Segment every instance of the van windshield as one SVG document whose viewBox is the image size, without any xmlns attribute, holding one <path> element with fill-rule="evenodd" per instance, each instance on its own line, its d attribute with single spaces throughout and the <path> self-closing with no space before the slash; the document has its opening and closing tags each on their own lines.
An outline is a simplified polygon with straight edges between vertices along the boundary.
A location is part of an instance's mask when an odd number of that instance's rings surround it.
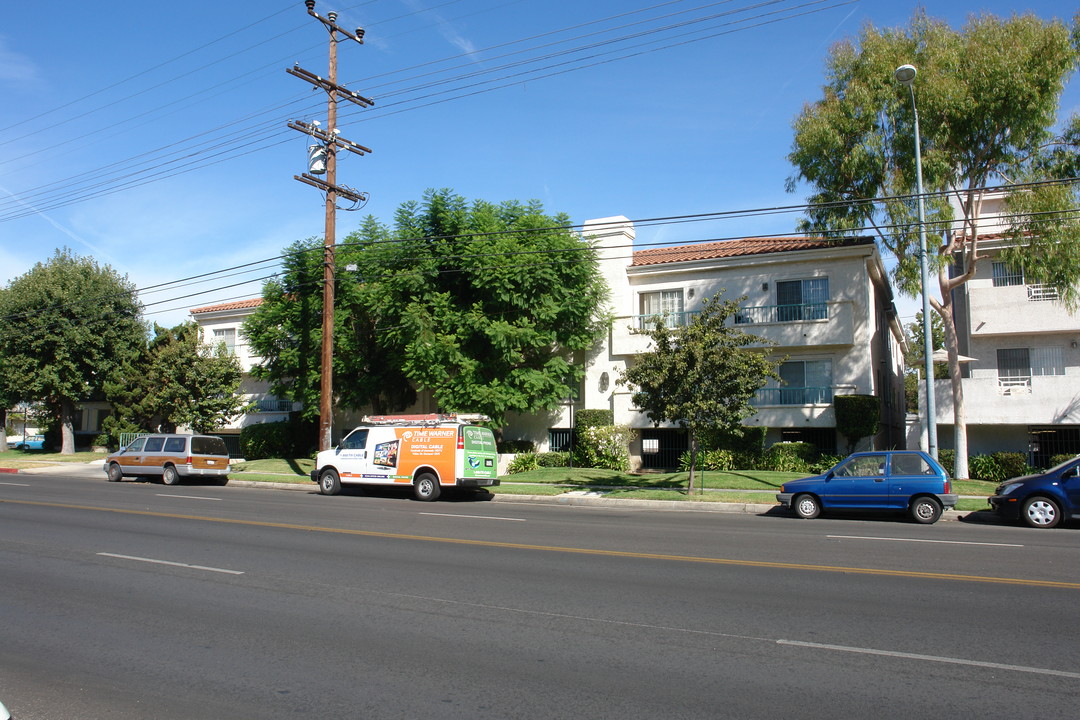
<svg viewBox="0 0 1080 720">
<path fill-rule="evenodd" d="M 196 436 L 192 438 L 191 447 L 192 454 L 201 455 L 228 456 L 229 454 L 225 444 L 222 438 L 206 436 Z"/>
</svg>

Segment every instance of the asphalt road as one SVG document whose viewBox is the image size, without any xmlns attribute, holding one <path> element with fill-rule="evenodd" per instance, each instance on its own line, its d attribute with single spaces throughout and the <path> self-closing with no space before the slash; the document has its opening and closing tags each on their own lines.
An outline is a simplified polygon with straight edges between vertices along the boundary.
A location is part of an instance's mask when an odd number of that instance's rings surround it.
<svg viewBox="0 0 1080 720">
<path fill-rule="evenodd" d="M 786 517 L 458 501 L 427 504 L 396 497 L 336 496 L 230 487 L 104 482 L 104 476 L 0 475 L 0 698 L 19 720 L 225 718 L 763 718 L 1074 717 L 1080 700 L 1080 630 L 1075 619 L 1080 596 L 1080 528 L 1041 531 L 993 524 L 955 522 L 924 526 L 887 518 L 839 518 L 802 521 Z"/>
</svg>

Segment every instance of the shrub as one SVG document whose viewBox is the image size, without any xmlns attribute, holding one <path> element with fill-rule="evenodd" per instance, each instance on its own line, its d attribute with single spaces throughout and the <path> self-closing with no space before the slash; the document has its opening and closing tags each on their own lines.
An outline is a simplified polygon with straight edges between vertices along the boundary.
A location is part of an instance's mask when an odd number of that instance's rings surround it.
<svg viewBox="0 0 1080 720">
<path fill-rule="evenodd" d="M 844 456 L 823 454 L 816 460 L 809 464 L 809 471 L 815 474 L 823 474 L 840 462 Z"/>
<path fill-rule="evenodd" d="M 969 462 L 969 470 L 972 478 L 993 482 L 1001 482 L 1010 478 L 1028 474 L 1031 470 L 1027 464 L 1026 457 L 1023 453 L 998 451 L 989 455 L 977 455 L 972 457 Z"/>
<path fill-rule="evenodd" d="M 553 452 L 545 452 L 537 454 L 538 463 L 540 467 L 569 467 L 570 457 L 570 452 Z"/>
<path fill-rule="evenodd" d="M 609 409 L 586 409 L 578 411 L 575 416 L 575 428 L 579 431 L 592 427 L 610 426 L 614 426 L 614 412 Z"/>
<path fill-rule="evenodd" d="M 535 446 L 533 442 L 528 440 L 503 440 L 498 443 L 497 450 L 499 454 L 520 453 L 535 453 Z"/>
<path fill-rule="evenodd" d="M 246 460 L 254 460 L 266 458 L 287 458 L 295 456 L 295 443 L 293 429 L 289 422 L 277 422 L 251 425 L 243 428 L 240 434 L 241 451 Z"/>
<path fill-rule="evenodd" d="M 817 459 L 818 455 L 816 448 L 812 444 L 801 442 L 783 442 L 772 445 L 762 456 L 757 469 L 777 471 L 798 472 L 809 472 L 811 462 Z"/>
<path fill-rule="evenodd" d="M 1056 454 L 1051 456 L 1049 460 L 1049 467 L 1053 467 L 1059 464 L 1067 461 L 1073 459 L 1076 455 L 1069 453 L 1063 453 L 1061 454 Z"/>
<path fill-rule="evenodd" d="M 836 428 L 848 441 L 849 451 L 853 451 L 855 447 L 861 439 L 875 435 L 878 431 L 880 414 L 880 402 L 878 398 L 872 395 L 855 395 L 840 395 L 834 398 L 834 409 L 836 420 Z"/>
<path fill-rule="evenodd" d="M 955 450 L 947 449 L 939 449 L 938 456 L 938 463 L 946 470 L 947 475 L 951 477 L 954 473 L 955 463 Z"/>
<path fill-rule="evenodd" d="M 579 430 L 578 440 L 575 450 L 575 461 L 581 467 L 588 467 L 627 472 L 630 466 L 628 445 L 634 433 L 627 426 L 590 426 Z"/>
<path fill-rule="evenodd" d="M 705 428 L 699 434 L 698 440 L 700 448 L 704 450 L 713 450 L 720 449 L 757 454 L 763 452 L 767 428 L 760 426 L 743 426 L 733 430 L 723 428 Z"/>
<path fill-rule="evenodd" d="M 697 470 L 730 471 L 737 469 L 735 462 L 736 455 L 733 451 L 714 449 L 716 450 L 699 451 L 697 459 Z M 690 452 L 686 451 L 680 456 L 679 471 L 687 472 L 690 468 Z"/>
<path fill-rule="evenodd" d="M 540 466 L 538 455 L 534 452 L 526 452 L 518 455 L 509 465 L 507 469 L 508 474 L 515 474 L 538 469 Z"/>
</svg>

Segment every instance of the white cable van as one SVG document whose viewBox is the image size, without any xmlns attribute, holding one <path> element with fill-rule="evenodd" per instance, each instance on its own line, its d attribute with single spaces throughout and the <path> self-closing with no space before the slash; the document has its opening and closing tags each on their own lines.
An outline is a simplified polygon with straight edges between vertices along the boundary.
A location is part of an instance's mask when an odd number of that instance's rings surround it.
<svg viewBox="0 0 1080 720">
<path fill-rule="evenodd" d="M 498 485 L 498 456 L 494 435 L 490 429 L 476 424 L 488 420 L 487 416 L 459 414 L 368 416 L 333 449 L 319 452 L 310 479 L 318 484 L 321 494 L 332 495 L 339 493 L 343 484 L 370 485 L 411 485 L 416 499 L 430 501 L 438 498 L 443 487 L 485 487 Z"/>
</svg>

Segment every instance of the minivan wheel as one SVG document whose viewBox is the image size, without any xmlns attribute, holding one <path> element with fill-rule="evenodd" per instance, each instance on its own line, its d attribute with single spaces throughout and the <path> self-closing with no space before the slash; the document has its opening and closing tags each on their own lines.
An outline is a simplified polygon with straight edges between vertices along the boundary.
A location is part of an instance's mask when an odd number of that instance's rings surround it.
<svg viewBox="0 0 1080 720">
<path fill-rule="evenodd" d="M 933 524 L 942 516 L 942 506 L 936 498 L 924 496 L 915 499 L 911 504 L 910 509 L 912 518 L 917 522 L 923 524 Z"/>
<path fill-rule="evenodd" d="M 107 473 L 107 479 L 111 482 L 117 482 L 121 480 L 123 476 L 120 466 L 116 463 L 113 463 L 109 465 Z"/>
<path fill-rule="evenodd" d="M 326 468 L 319 474 L 319 485 L 320 493 L 324 495 L 335 495 L 339 493 L 341 489 L 340 479 L 337 471 L 332 468 Z"/>
<path fill-rule="evenodd" d="M 417 477 L 414 483 L 414 495 L 417 500 L 426 501 L 434 501 L 439 497 L 441 489 L 439 482 L 436 476 L 430 473 L 424 473 Z"/>
<path fill-rule="evenodd" d="M 813 519 L 819 516 L 821 511 L 820 502 L 813 496 L 808 494 L 804 494 L 796 497 L 793 504 L 794 510 L 799 517 L 805 519 Z"/>
<path fill-rule="evenodd" d="M 168 465 L 163 468 L 162 479 L 164 484 L 169 485 L 177 485 L 180 481 L 180 477 L 175 467 L 171 465 Z"/>
<path fill-rule="evenodd" d="M 1035 496 L 1028 499 L 1022 504 L 1021 517 L 1028 526 L 1035 528 L 1052 528 L 1058 525 L 1060 521 L 1060 510 L 1057 504 L 1051 499 L 1041 496 Z"/>
</svg>

